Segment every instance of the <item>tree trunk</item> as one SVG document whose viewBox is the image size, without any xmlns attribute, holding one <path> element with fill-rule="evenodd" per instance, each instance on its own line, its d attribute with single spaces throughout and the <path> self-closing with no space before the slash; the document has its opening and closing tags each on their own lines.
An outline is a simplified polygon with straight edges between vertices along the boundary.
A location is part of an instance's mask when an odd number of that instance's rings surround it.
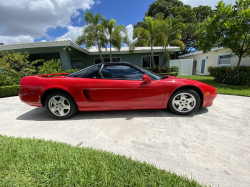
<svg viewBox="0 0 250 187">
<path fill-rule="evenodd" d="M 164 53 L 162 61 L 160 68 L 160 72 L 162 73 L 162 69 L 164 64 L 164 56 L 165 58 L 167 43 L 165 46 Z"/>
<path fill-rule="evenodd" d="M 101 52 L 100 44 L 98 42 L 98 47 L 101 60 L 101 63 L 103 63 L 103 60 Z"/>
<path fill-rule="evenodd" d="M 111 49 L 111 39 L 110 40 L 110 62 L 112 62 L 112 58 Z M 111 37 L 111 35 L 109 36 Z"/>
<path fill-rule="evenodd" d="M 237 57 L 239 57 L 239 59 L 237 65 L 237 72 L 239 69 L 242 57 L 242 55 L 241 55 Z"/>
<path fill-rule="evenodd" d="M 152 40 L 152 36 L 151 38 L 151 63 L 152 65 L 151 66 L 155 67 L 154 56 L 153 55 L 153 51 Z"/>
</svg>

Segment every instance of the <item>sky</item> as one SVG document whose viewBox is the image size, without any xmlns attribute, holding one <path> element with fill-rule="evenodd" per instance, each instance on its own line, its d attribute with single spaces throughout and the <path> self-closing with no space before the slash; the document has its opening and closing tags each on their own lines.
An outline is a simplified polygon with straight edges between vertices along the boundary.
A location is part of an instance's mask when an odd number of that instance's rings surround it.
<svg viewBox="0 0 250 187">
<path fill-rule="evenodd" d="M 137 23 L 137 21 L 142 21 L 145 16 L 145 13 L 148 9 L 150 4 L 155 0 L 77 0 L 0 0 L 0 43 L 8 44 L 32 42 L 47 41 L 52 41 L 69 38 L 73 41 L 75 41 L 77 37 L 82 34 L 82 29 L 85 24 L 83 13 L 86 11 L 90 10 L 93 14 L 100 13 L 107 19 L 115 19 L 118 24 L 123 24 L 128 30 L 129 37 L 132 38 L 133 30 L 133 25 Z M 218 1 L 216 0 L 183 0 L 184 3 L 195 7 L 201 5 L 208 5 L 214 8 Z M 235 0 L 223 0 L 227 4 L 233 4 Z"/>
</svg>

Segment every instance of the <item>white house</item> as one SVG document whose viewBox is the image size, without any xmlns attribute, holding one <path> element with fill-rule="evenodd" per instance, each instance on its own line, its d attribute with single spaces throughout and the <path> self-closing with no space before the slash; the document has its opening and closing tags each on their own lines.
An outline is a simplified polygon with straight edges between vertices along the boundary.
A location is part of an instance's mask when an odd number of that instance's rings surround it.
<svg viewBox="0 0 250 187">
<path fill-rule="evenodd" d="M 203 51 L 198 51 L 184 55 L 179 56 L 179 58 L 184 59 L 193 59 L 193 74 L 198 75 L 209 75 L 209 73 L 207 67 L 211 66 L 215 67 L 228 66 L 230 67 L 237 66 L 238 61 L 238 57 L 237 56 L 233 57 L 231 54 L 231 49 L 225 48 L 213 48 L 212 50 L 206 53 L 201 52 Z M 241 63 L 241 65 L 248 66 L 250 66 L 250 57 L 245 57 L 247 58 L 242 58 Z"/>
</svg>

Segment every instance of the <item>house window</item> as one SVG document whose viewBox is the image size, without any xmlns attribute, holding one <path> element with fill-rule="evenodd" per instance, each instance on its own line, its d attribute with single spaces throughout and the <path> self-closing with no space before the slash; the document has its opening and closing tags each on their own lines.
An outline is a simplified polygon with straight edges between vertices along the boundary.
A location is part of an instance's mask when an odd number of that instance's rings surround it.
<svg viewBox="0 0 250 187">
<path fill-rule="evenodd" d="M 112 62 L 121 62 L 121 58 L 119 57 L 114 57 L 113 59 L 112 57 Z M 101 59 L 99 57 L 98 59 L 94 59 L 94 63 L 97 64 L 101 63 Z M 103 58 L 104 62 L 110 62 L 110 58 Z"/>
<path fill-rule="evenodd" d="M 230 54 L 222 54 L 224 55 L 219 55 L 218 58 L 218 64 L 217 62 L 218 66 L 230 66 L 231 64 L 232 59 L 232 55 Z"/>
<path fill-rule="evenodd" d="M 71 59 L 71 65 L 72 69 L 82 69 L 83 67 L 83 59 Z"/>
<path fill-rule="evenodd" d="M 142 59 L 142 67 L 152 67 L 151 56 L 143 56 Z M 154 61 L 156 66 L 159 66 L 159 56 L 154 56 Z"/>
</svg>

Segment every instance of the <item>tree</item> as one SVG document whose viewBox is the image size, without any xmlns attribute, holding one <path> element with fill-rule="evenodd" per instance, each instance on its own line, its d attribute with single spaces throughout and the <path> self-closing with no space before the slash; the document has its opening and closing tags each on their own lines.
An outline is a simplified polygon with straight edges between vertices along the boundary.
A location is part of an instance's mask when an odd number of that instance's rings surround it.
<svg viewBox="0 0 250 187">
<path fill-rule="evenodd" d="M 11 52 L 5 51 L 7 52 L 1 52 L 3 56 L 0 59 L 0 68 L 3 69 L 3 74 L 7 77 L 13 79 L 11 80 L 17 84 L 19 84 L 22 78 L 22 77 L 27 76 L 33 75 L 36 73 L 36 69 L 35 64 L 42 60 L 38 60 L 31 62 L 28 60 L 29 56 L 30 55 L 26 52 L 23 54 L 19 53 L 21 52 L 15 53 L 13 49 Z"/>
<path fill-rule="evenodd" d="M 111 46 L 115 47 L 119 52 L 122 46 L 122 42 L 123 44 L 124 39 L 123 35 L 127 36 L 127 30 L 125 26 L 123 25 L 116 25 L 116 20 L 112 19 L 110 20 L 103 20 L 102 24 L 106 29 L 106 35 L 108 36 L 108 40 L 110 45 L 110 62 L 112 62 L 112 57 Z"/>
<path fill-rule="evenodd" d="M 159 17 L 155 17 L 155 19 L 153 19 L 150 17 L 145 17 L 145 23 L 148 29 L 147 29 L 144 27 L 139 27 L 133 30 L 133 39 L 136 39 L 135 45 L 138 46 L 151 46 L 151 58 L 152 66 L 155 67 L 155 64 L 153 54 L 153 47 L 155 43 L 162 44 L 163 44 L 164 39 L 161 37 L 165 37 L 164 36 L 161 30 L 164 26 L 163 15 L 161 19 Z"/>
<path fill-rule="evenodd" d="M 213 15 L 213 11 L 211 7 L 207 6 L 206 6 L 201 5 L 197 7 L 193 7 L 193 10 L 195 14 L 195 18 L 197 22 L 201 23 L 202 22 L 206 19 L 212 16 Z"/>
<path fill-rule="evenodd" d="M 200 5 L 199 7 L 195 7 L 193 8 L 189 5 L 185 5 L 181 7 L 173 7 L 171 10 L 171 17 L 173 17 L 173 24 L 183 23 L 185 24 L 185 28 L 181 31 L 182 40 L 185 44 L 186 48 L 185 47 L 185 51 L 182 51 L 181 54 L 186 54 L 194 51 L 197 50 L 196 45 L 198 38 L 195 34 L 195 33 L 198 28 L 199 22 L 203 22 L 204 20 L 212 15 L 212 11 L 211 7 L 207 6 L 204 6 Z"/>
<path fill-rule="evenodd" d="M 155 15 L 159 13 L 163 13 L 164 14 L 164 18 L 166 18 L 171 15 L 171 9 L 174 7 L 182 7 L 184 5 L 182 1 L 176 0 L 156 0 L 156 1 L 152 3 L 149 7 L 148 11 L 145 14 L 145 16 L 150 17 L 155 17 Z"/>
<path fill-rule="evenodd" d="M 4 45 L 4 43 L 0 43 L 0 45 Z"/>
<path fill-rule="evenodd" d="M 181 40 L 181 36 L 180 31 L 184 29 L 185 29 L 185 25 L 183 23 L 179 23 L 174 25 L 173 26 L 172 19 L 170 16 L 166 18 L 165 21 L 167 27 L 163 27 L 162 33 L 163 32 L 165 36 L 166 37 L 162 37 L 165 39 L 164 42 L 164 53 L 161 65 L 160 72 L 162 72 L 162 69 L 166 62 L 168 61 L 169 57 L 169 53 L 166 48 L 168 47 L 166 46 L 180 46 L 181 48 L 181 50 L 183 50 L 185 49 L 185 45 Z"/>
<path fill-rule="evenodd" d="M 216 7 L 214 16 L 205 20 L 204 22 L 199 25 L 199 28 L 195 34 L 199 37 L 197 45 L 199 50 L 203 50 L 205 53 L 211 50 L 214 46 L 228 48 L 232 50 L 232 56 L 238 56 L 239 59 L 237 65 L 238 70 L 240 65 L 242 57 L 250 56 L 250 0 L 236 0 L 235 5 L 225 5 L 224 1 L 219 1 Z"/>
<path fill-rule="evenodd" d="M 104 19 L 104 17 L 100 14 L 93 15 L 90 11 L 88 11 L 84 13 L 84 17 L 86 22 L 86 26 L 84 26 L 83 30 L 83 34 L 77 38 L 75 42 L 79 45 L 85 44 L 87 49 L 93 46 L 97 46 L 100 56 L 102 64 L 103 62 L 103 57 L 102 59 L 101 49 L 102 47 L 107 45 L 108 41 L 106 36 L 105 33 L 105 27 L 101 24 Z"/>
<path fill-rule="evenodd" d="M 211 16 L 213 12 L 212 11 L 211 7 L 207 6 L 192 7 L 189 5 L 184 5 L 181 1 L 175 0 L 157 0 L 151 4 L 147 12 L 146 11 L 146 16 L 149 16 L 154 17 L 159 13 L 163 13 L 165 19 L 169 16 L 173 18 L 172 20 L 173 24 L 174 25 L 180 23 L 184 23 L 185 25 L 185 29 L 184 29 L 180 32 L 182 37 L 181 41 L 183 41 L 185 45 L 185 50 L 181 52 L 181 54 L 185 54 L 197 50 L 196 46 L 197 40 L 198 42 L 198 37 L 194 34 L 198 28 L 198 24 L 203 21 L 207 18 Z M 135 26 L 134 24 L 134 29 L 138 27 L 143 27 L 147 29 L 144 22 L 139 21 Z"/>
</svg>

